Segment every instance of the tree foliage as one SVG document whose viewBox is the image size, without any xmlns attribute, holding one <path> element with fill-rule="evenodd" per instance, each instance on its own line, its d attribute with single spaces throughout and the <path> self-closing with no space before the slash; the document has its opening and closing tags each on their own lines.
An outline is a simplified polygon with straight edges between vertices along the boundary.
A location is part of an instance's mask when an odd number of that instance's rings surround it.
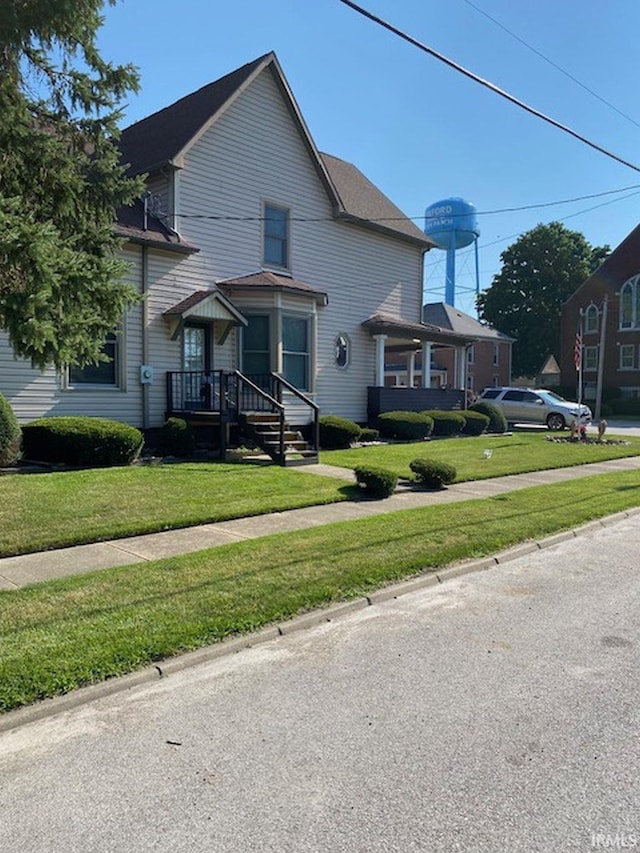
<svg viewBox="0 0 640 853">
<path fill-rule="evenodd" d="M 6 330 L 16 355 L 30 359 L 35 366 L 78 364 L 101 361 L 101 347 L 107 334 L 116 328 L 126 309 L 137 297 L 133 289 L 122 280 L 127 266 L 117 258 L 118 241 L 114 232 L 116 208 L 133 200 L 142 191 L 138 181 L 125 177 L 117 147 L 119 104 L 126 92 L 138 90 L 138 76 L 132 66 L 114 66 L 101 58 L 96 47 L 96 34 L 101 24 L 102 0 L 2 0 L 0 7 L 0 328 Z"/>
<path fill-rule="evenodd" d="M 541 224 L 524 234 L 501 254 L 502 269 L 494 278 L 490 288 L 479 295 L 478 304 L 480 318 L 506 334 L 515 338 L 512 369 L 514 375 L 533 376 L 539 371 L 548 355 L 558 353 L 562 304 L 602 262 L 610 250 L 610 246 L 592 247 L 581 233 L 568 230 L 558 221 L 547 225 Z"/>
</svg>

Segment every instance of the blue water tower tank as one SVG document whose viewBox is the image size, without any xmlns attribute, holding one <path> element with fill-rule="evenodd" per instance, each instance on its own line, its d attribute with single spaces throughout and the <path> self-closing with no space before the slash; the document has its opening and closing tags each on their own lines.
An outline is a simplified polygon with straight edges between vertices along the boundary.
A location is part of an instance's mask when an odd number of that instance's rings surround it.
<svg viewBox="0 0 640 853">
<path fill-rule="evenodd" d="M 428 206 L 425 211 L 425 223 L 424 232 L 435 244 L 439 248 L 447 251 L 447 273 L 445 291 L 445 302 L 453 306 L 455 302 L 455 251 L 465 247 L 476 241 L 480 233 L 476 217 L 476 210 L 474 205 L 458 197 L 452 197 L 434 203 Z"/>
</svg>

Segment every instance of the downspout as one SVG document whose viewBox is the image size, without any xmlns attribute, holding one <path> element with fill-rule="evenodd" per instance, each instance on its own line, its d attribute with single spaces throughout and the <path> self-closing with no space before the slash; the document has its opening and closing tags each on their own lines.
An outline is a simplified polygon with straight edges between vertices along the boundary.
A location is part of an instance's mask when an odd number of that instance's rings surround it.
<svg viewBox="0 0 640 853">
<path fill-rule="evenodd" d="M 142 363 L 146 365 L 149 364 L 149 350 L 148 327 L 149 314 L 148 297 L 148 282 L 149 278 L 148 263 L 148 246 L 143 244 L 141 248 L 141 277 L 142 299 Z M 142 383 L 142 422 L 144 431 L 150 428 L 150 383 Z"/>
</svg>

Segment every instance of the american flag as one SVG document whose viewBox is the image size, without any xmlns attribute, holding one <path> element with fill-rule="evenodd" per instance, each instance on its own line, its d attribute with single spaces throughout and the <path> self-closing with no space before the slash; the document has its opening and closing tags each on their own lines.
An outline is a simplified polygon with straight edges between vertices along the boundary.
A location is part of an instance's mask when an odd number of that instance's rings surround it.
<svg viewBox="0 0 640 853">
<path fill-rule="evenodd" d="M 582 361 L 582 351 L 583 347 L 582 332 L 582 319 L 580 318 L 576 332 L 574 347 L 574 363 L 576 371 L 580 372 Z"/>
</svg>

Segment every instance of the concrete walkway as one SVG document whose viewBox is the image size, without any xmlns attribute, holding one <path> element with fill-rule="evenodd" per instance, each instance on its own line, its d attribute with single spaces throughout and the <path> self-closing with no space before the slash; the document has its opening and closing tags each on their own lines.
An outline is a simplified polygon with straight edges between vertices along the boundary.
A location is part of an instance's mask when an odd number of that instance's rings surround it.
<svg viewBox="0 0 640 853">
<path fill-rule="evenodd" d="M 527 487 L 554 483 L 594 475 L 640 468 L 640 456 L 605 462 L 456 484 L 436 493 L 399 485 L 395 494 L 384 500 L 364 500 L 316 506 L 162 532 L 14 557 L 0 558 L 0 589 L 10 590 L 41 581 L 113 567 L 134 564 L 201 550 L 281 532 L 288 532 L 342 521 L 355 520 L 400 510 L 489 497 Z M 320 464 L 290 469 L 306 473 L 315 473 L 354 482 L 353 471 Z"/>
</svg>

